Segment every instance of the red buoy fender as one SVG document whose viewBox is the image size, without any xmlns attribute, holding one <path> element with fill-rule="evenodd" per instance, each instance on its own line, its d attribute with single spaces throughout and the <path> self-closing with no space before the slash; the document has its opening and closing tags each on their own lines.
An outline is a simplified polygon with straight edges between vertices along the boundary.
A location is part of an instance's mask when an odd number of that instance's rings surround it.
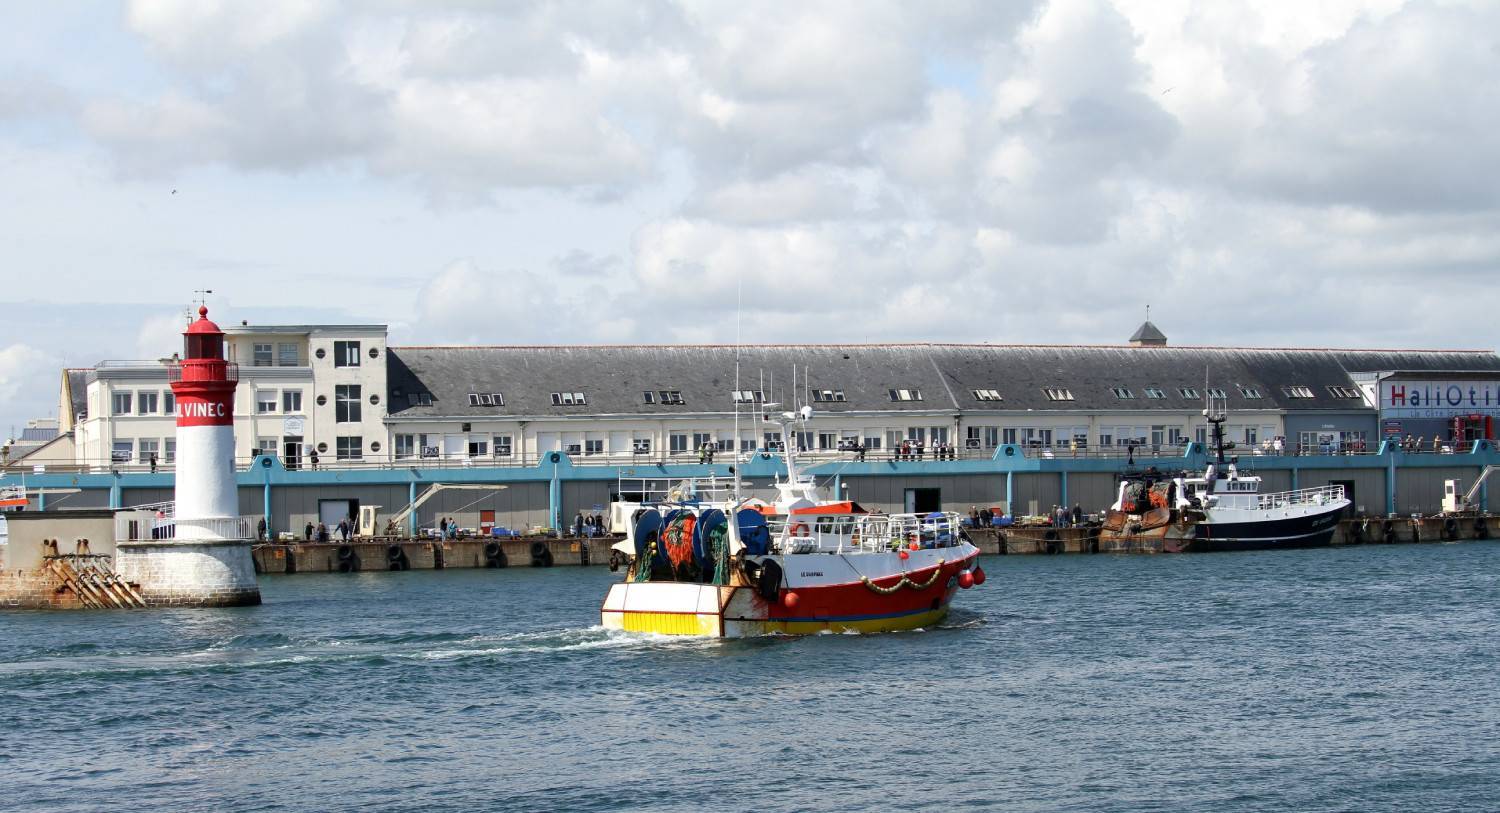
<svg viewBox="0 0 1500 813">
<path fill-rule="evenodd" d="M 975 585 L 982 585 L 984 582 L 986 577 L 982 568 L 976 566 L 972 571 L 973 577 L 973 581 Z"/>
</svg>

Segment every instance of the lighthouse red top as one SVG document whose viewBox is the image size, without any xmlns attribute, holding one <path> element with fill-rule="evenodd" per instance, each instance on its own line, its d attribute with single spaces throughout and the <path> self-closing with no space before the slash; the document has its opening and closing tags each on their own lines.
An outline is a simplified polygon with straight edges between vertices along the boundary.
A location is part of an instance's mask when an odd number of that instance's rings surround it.
<svg viewBox="0 0 1500 813">
<path fill-rule="evenodd" d="M 198 319 L 190 324 L 184 334 L 184 357 L 169 368 L 169 381 L 176 396 L 178 426 L 231 425 L 233 396 L 237 380 L 237 366 L 224 360 L 224 332 L 213 322 L 207 319 L 207 306 L 200 306 Z"/>
</svg>

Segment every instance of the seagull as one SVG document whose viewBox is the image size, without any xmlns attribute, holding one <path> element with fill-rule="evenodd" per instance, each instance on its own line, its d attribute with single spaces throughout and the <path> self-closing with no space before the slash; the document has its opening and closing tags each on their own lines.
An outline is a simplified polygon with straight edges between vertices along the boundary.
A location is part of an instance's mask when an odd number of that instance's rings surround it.
<svg viewBox="0 0 1500 813">
<path fill-rule="evenodd" d="M 176 189 L 172 189 L 174 190 L 171 190 L 171 194 L 173 195 L 177 194 L 177 190 Z"/>
<path fill-rule="evenodd" d="M 1169 87 L 1161 92 L 1161 95 L 1165 95 L 1175 89 L 1175 85 L 1171 87 Z"/>
</svg>

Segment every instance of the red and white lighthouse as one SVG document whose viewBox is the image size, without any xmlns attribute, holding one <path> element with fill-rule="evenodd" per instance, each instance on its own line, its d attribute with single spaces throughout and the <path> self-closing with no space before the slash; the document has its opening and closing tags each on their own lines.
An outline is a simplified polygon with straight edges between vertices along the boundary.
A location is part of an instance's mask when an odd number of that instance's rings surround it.
<svg viewBox="0 0 1500 813">
<path fill-rule="evenodd" d="M 168 366 L 168 379 L 176 399 L 175 515 L 168 532 L 148 540 L 118 541 L 116 548 L 116 570 L 123 579 L 137 586 L 148 605 L 210 607 L 260 604 L 261 599 L 251 556 L 249 521 L 239 516 L 234 455 L 233 398 L 238 378 L 237 366 L 224 360 L 224 332 L 207 317 L 207 307 L 199 307 L 199 318 L 185 330 L 184 357 Z"/>
<path fill-rule="evenodd" d="M 238 517 L 234 456 L 233 403 L 238 377 L 237 366 L 224 360 L 224 332 L 207 317 L 207 306 L 199 306 L 199 318 L 186 328 L 183 358 L 169 369 L 169 381 L 176 400 L 176 537 L 182 539 L 186 533 L 201 539 L 232 538 L 229 519 Z"/>
</svg>

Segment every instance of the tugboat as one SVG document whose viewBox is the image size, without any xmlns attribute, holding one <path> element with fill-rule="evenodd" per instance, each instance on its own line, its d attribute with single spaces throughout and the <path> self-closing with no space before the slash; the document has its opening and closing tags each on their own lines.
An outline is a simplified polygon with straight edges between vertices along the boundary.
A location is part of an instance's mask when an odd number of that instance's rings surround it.
<svg viewBox="0 0 1500 813">
<path fill-rule="evenodd" d="M 676 635 L 746 637 L 773 634 L 801 635 L 830 632 L 882 632 L 922 628 L 943 620 L 956 591 L 984 583 L 985 573 L 975 564 L 979 552 L 961 528 L 957 513 L 875 514 L 852 502 L 830 502 L 815 488 L 811 477 L 798 472 L 790 426 L 811 420 L 812 407 L 777 413 L 778 404 L 766 404 L 762 420 L 780 425 L 787 480 L 772 506 L 736 497 L 721 502 L 661 503 L 636 510 L 626 541 L 633 554 L 624 582 L 612 585 L 601 607 L 602 625 L 608 629 Z"/>
<path fill-rule="evenodd" d="M 1116 501 L 1108 511 L 1099 536 L 1099 550 L 1185 552 L 1222 551 L 1325 546 L 1331 542 L 1340 514 L 1350 505 L 1341 485 L 1261 494 L 1261 477 L 1239 472 L 1236 459 L 1226 458 L 1223 427 L 1227 413 L 1222 399 L 1211 399 L 1203 413 L 1211 428 L 1214 457 L 1201 476 L 1161 473 L 1153 467 L 1122 475 Z"/>
</svg>

